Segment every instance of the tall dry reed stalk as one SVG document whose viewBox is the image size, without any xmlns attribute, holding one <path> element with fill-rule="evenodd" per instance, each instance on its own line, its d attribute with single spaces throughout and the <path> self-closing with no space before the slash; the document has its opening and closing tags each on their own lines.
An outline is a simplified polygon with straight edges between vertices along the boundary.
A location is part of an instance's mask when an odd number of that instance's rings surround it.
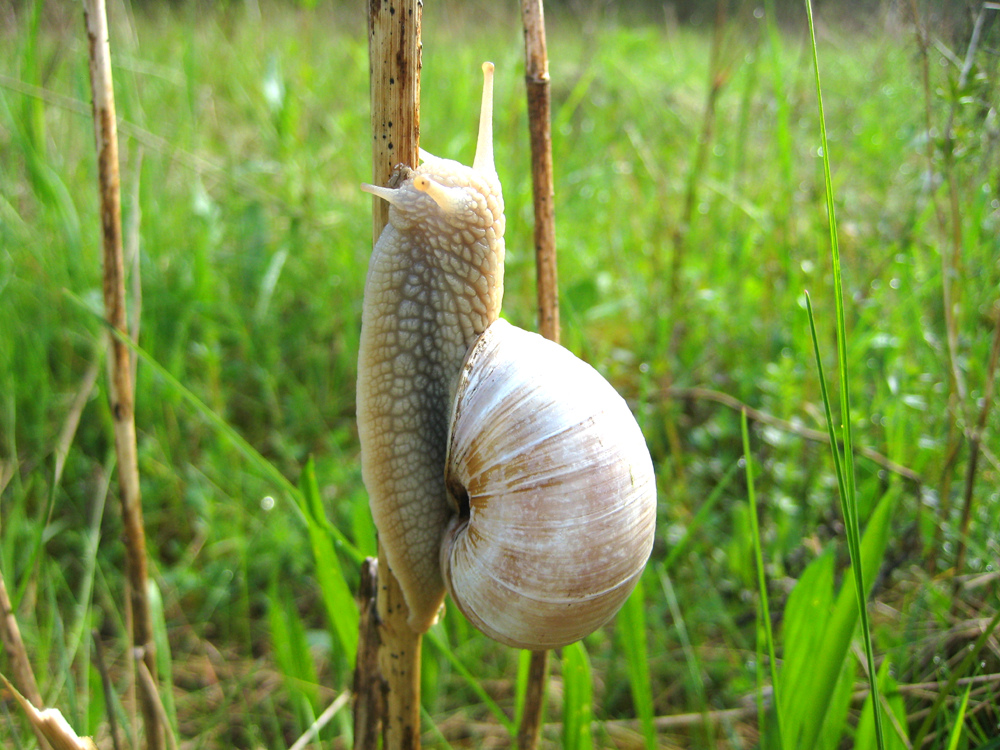
<svg viewBox="0 0 1000 750">
<path fill-rule="evenodd" d="M 418 163 L 422 4 L 417 0 L 390 3 L 371 0 L 369 7 L 369 29 L 371 121 L 373 152 L 373 185 L 386 185 L 396 165 L 403 162 L 415 168 Z M 377 600 L 379 647 L 379 670 L 385 683 L 385 703 L 382 725 L 384 750 L 415 750 L 420 747 L 420 683 L 421 635 L 413 631 L 407 623 L 409 611 L 380 543 L 377 576 Z M 388 203 L 373 197 L 373 242 L 377 242 L 388 220 Z"/>
<path fill-rule="evenodd" d="M 554 208 L 554 183 L 551 132 L 551 98 L 543 4 L 542 0 L 521 0 L 525 45 L 525 73 L 531 153 L 538 312 L 539 331 L 546 338 L 558 343 L 560 334 Z M 525 702 L 517 737 L 517 748 L 528 750 L 537 746 L 541 728 L 548 671 L 548 651 L 536 651 L 531 653 Z"/>
<path fill-rule="evenodd" d="M 139 681 L 138 698 L 144 723 L 147 747 L 151 750 L 164 750 L 166 737 L 156 685 L 156 665 L 151 612 L 147 591 L 147 559 L 138 467 L 131 355 L 125 341 L 128 335 L 125 289 L 117 131 L 107 18 L 104 0 L 87 0 L 84 5 L 89 52 L 96 148 L 97 152 L 103 253 L 103 292 L 106 320 L 110 327 L 109 392 L 113 422 L 126 553 L 126 571 L 131 613 L 131 635 L 135 657 L 151 678 Z"/>
</svg>

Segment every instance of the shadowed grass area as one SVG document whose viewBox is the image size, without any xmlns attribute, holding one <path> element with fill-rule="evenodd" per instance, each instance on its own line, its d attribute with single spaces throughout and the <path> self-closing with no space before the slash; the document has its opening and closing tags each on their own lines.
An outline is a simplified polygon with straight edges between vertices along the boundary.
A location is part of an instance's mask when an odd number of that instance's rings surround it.
<svg viewBox="0 0 1000 750">
<path fill-rule="evenodd" d="M 857 515 L 886 736 L 979 746 L 996 734 L 1000 663 L 996 633 L 1000 464 L 994 447 L 1000 426 L 990 358 L 1000 280 L 996 62 L 979 48 L 962 82 L 968 37 L 941 26 L 923 52 L 909 26 L 843 31 L 820 20 L 818 42 L 839 239 L 846 341 L 840 358 L 815 87 L 804 17 L 783 30 L 749 8 L 714 31 L 643 20 L 550 12 L 548 20 L 563 343 L 599 368 L 634 406 L 659 474 L 658 538 L 640 595 L 614 623 L 554 660 L 545 741 L 560 745 L 772 747 L 758 732 L 757 684 L 764 710 L 772 712 L 769 665 L 758 665 L 758 581 L 766 580 L 778 667 L 781 732 L 809 725 L 829 747 L 874 746 L 855 599 L 831 450 L 811 433 L 826 424 L 804 293 L 816 312 L 819 353 L 830 379 L 848 361 L 853 443 L 884 458 L 855 457 Z M 112 44 L 121 140 L 125 243 L 139 250 L 131 274 L 142 286 L 136 415 L 152 577 L 163 599 L 161 634 L 173 660 L 162 672 L 177 734 L 192 747 L 288 747 L 352 681 L 343 592 L 357 589 L 356 554 L 375 554 L 375 538 L 359 467 L 353 403 L 361 296 L 370 247 L 370 200 L 357 186 L 369 178 L 367 50 L 363 16 L 357 8 L 240 5 L 112 10 Z M 83 23 L 73 12 L 27 4 L 0 31 L 0 435 L 0 564 L 44 695 L 80 731 L 108 741 L 107 704 L 131 738 L 120 521 L 106 494 L 117 491 L 105 383 L 86 388 L 87 367 L 102 366 L 99 221 Z M 505 316 L 525 328 L 535 327 L 530 177 L 519 21 L 511 10 L 429 6 L 425 9 L 421 145 L 433 154 L 470 161 L 475 147 L 481 60 L 497 64 L 495 142 L 508 216 Z M 518 654 L 485 640 L 451 607 L 425 646 L 423 686 L 427 745 L 505 746 L 517 698 Z M 704 395 L 723 393 L 770 417 L 749 423 L 759 536 L 749 512 L 739 413 Z M 106 697 L 92 659 L 91 628 L 106 647 L 113 694 Z M 14 712 L 0 716 L 0 745 L 30 741 Z M 320 736 L 349 747 L 350 721 L 341 711 Z M 978 467 L 969 477 L 969 435 L 985 408 Z M 965 497 L 971 498 L 965 565 L 956 571 Z"/>
</svg>

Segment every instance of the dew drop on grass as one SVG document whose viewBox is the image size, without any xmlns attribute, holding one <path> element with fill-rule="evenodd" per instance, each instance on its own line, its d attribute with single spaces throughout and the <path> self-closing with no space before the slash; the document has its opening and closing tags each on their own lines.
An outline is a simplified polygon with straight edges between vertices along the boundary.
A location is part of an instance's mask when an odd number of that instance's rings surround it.
<svg viewBox="0 0 1000 750">
<path fill-rule="evenodd" d="M 266 512 L 270 511 L 274 508 L 275 504 L 275 499 L 271 496 L 264 496 L 261 500 L 260 505 L 261 509 Z"/>
</svg>

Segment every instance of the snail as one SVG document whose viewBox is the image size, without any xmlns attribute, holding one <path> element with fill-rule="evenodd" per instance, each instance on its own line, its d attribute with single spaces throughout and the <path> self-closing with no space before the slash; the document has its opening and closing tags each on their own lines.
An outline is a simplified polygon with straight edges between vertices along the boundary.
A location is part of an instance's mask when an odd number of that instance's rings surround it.
<svg viewBox="0 0 1000 750">
<path fill-rule="evenodd" d="M 499 317 L 503 291 L 504 233 L 503 197 L 492 154 L 492 65 L 486 62 L 478 141 L 472 168 L 422 152 L 418 169 L 398 168 L 387 188 L 363 184 L 362 189 L 390 202 L 389 220 L 371 256 L 364 292 L 357 392 L 357 410 L 363 477 L 383 549 L 409 607 L 409 626 L 420 633 L 435 623 L 447 592 L 469 621 L 487 635 L 507 645 L 538 650 L 569 644 L 596 630 L 617 613 L 641 574 L 652 548 L 656 509 L 654 470 L 642 434 L 625 401 L 596 370 L 559 345 L 509 324 Z"/>
</svg>

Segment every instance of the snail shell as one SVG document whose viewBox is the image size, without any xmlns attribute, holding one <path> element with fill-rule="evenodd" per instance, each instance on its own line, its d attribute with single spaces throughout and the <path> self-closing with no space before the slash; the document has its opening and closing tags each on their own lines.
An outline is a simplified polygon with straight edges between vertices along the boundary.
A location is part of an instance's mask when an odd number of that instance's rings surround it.
<svg viewBox="0 0 1000 750">
<path fill-rule="evenodd" d="M 616 613 L 634 587 L 652 550 L 656 511 L 655 482 L 651 458 L 638 425 L 624 401 L 598 372 L 561 346 L 498 319 L 472 346 L 461 371 L 451 418 L 445 480 L 456 515 L 448 525 L 441 549 L 442 574 L 454 602 L 471 622 L 490 637 L 512 646 L 537 650 L 567 645 L 596 630 Z"/>
</svg>

